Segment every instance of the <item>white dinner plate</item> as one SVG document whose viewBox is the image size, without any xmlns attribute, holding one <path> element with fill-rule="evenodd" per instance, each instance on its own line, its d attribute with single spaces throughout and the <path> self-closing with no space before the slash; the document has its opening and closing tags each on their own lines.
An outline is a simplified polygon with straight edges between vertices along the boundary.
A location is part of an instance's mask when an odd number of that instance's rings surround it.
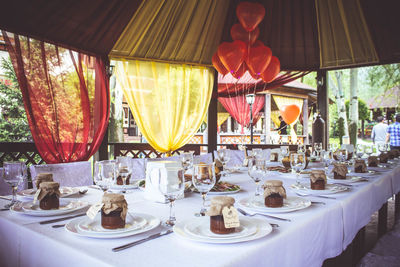
<svg viewBox="0 0 400 267">
<path fill-rule="evenodd" d="M 114 184 L 110 186 L 111 191 L 112 190 L 116 190 L 123 191 L 130 190 L 138 188 L 138 181 L 137 183 L 125 185 L 120 185 Z"/>
<path fill-rule="evenodd" d="M 201 220 L 201 223 L 205 225 L 203 227 L 209 226 L 210 221 L 209 217 L 198 218 L 192 219 L 188 221 L 178 223 L 173 227 L 174 233 L 178 236 L 188 240 L 199 242 L 208 243 L 221 244 L 236 243 L 250 241 L 258 239 L 264 237 L 272 232 L 272 228 L 270 224 L 266 221 L 262 219 L 258 218 L 239 217 L 241 222 L 245 220 L 250 224 L 255 226 L 257 230 L 255 233 L 250 235 L 236 238 L 211 238 L 207 236 L 202 237 L 191 234 L 185 231 L 185 226 L 188 224 L 192 224 L 196 222 Z"/>
<path fill-rule="evenodd" d="M 65 230 L 68 232 L 78 236 L 94 238 L 105 239 L 119 238 L 136 235 L 142 233 L 149 231 L 155 228 L 160 225 L 160 220 L 152 215 L 146 214 L 137 214 L 146 220 L 146 224 L 140 228 L 136 229 L 137 230 L 119 232 L 107 234 L 100 234 L 93 232 L 85 232 L 79 229 L 79 224 L 87 218 L 78 218 L 73 220 L 69 222 L 65 225 Z"/>
<path fill-rule="evenodd" d="M 346 175 L 346 179 L 335 179 L 331 176 L 328 176 L 327 178 L 329 182 L 336 183 L 341 183 L 348 184 L 360 182 L 368 181 L 368 179 L 364 177 L 356 175 L 355 176 L 355 172 L 354 174 L 350 174 Z"/>
<path fill-rule="evenodd" d="M 27 202 L 23 202 L 17 205 L 11 206 L 10 210 L 17 213 L 22 214 L 33 216 L 56 216 L 73 212 L 84 208 L 90 205 L 86 202 L 80 201 L 72 201 L 64 199 L 60 199 L 60 209 L 43 210 L 39 208 L 39 201 L 35 204 L 31 201 Z"/>
<path fill-rule="evenodd" d="M 101 214 L 97 214 L 97 215 L 93 221 L 88 217 L 83 218 L 78 224 L 78 229 L 83 232 L 87 233 L 96 234 L 111 234 L 122 233 L 132 231 L 136 231 L 142 228 L 146 225 L 147 221 L 143 215 L 136 212 L 133 216 L 128 213 L 126 219 L 125 228 L 110 229 L 106 229 L 101 226 Z"/>
<path fill-rule="evenodd" d="M 311 201 L 307 199 L 300 197 L 292 196 L 288 196 L 283 202 L 283 207 L 272 208 L 270 207 L 266 207 L 263 198 L 255 199 L 251 197 L 244 198 L 239 201 L 240 205 L 248 209 L 259 212 L 268 213 L 282 213 L 291 212 L 307 208 L 311 205 Z"/>
<path fill-rule="evenodd" d="M 252 223 L 252 221 L 245 217 L 240 217 L 240 226 L 236 228 L 234 233 L 226 234 L 217 234 L 213 233 L 210 229 L 210 217 L 205 217 L 203 218 L 199 218 L 195 220 L 189 222 L 184 225 L 184 231 L 188 234 L 197 237 L 201 238 L 218 239 L 234 239 L 246 237 L 252 235 L 256 233 L 258 229 L 256 224 Z"/>
<path fill-rule="evenodd" d="M 79 193 L 79 188 L 73 187 L 61 187 L 59 188 L 60 194 L 61 192 L 60 198 L 63 198 L 71 196 Z M 35 194 L 37 190 L 32 188 L 33 189 L 28 189 L 22 190 L 18 192 L 17 193 L 18 196 L 24 197 L 28 199 L 33 199 Z"/>
<path fill-rule="evenodd" d="M 349 186 L 345 186 L 330 184 L 326 184 L 325 186 L 325 190 L 314 190 L 310 188 L 310 183 L 300 183 L 300 185 L 294 184 L 290 185 L 292 190 L 301 194 L 317 195 L 321 195 L 332 194 L 343 192 L 349 190 Z"/>
</svg>

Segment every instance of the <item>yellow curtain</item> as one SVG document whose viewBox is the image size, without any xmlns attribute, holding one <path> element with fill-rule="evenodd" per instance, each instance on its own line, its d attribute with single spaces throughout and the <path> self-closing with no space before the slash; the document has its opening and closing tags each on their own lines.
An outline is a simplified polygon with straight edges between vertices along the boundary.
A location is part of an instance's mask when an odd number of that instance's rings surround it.
<svg viewBox="0 0 400 267">
<path fill-rule="evenodd" d="M 226 112 L 218 112 L 217 115 L 217 123 L 218 127 L 221 125 L 229 118 L 230 114 Z M 207 116 L 206 116 L 203 121 L 203 122 L 207 123 Z"/>
<path fill-rule="evenodd" d="M 280 124 L 280 122 L 279 118 L 280 114 L 279 110 L 274 110 L 276 111 L 271 111 L 271 118 L 275 126 L 275 128 L 278 128 Z"/>
<path fill-rule="evenodd" d="M 378 62 L 378 56 L 373 42 L 360 4 L 360 0 L 336 0 L 332 1 L 322 0 L 315 0 L 320 49 L 320 64 L 321 68 L 341 66 L 349 66 L 362 63 L 371 63 Z"/>
<path fill-rule="evenodd" d="M 117 61 L 116 66 L 116 78 L 122 89 L 139 129 L 150 145 L 157 150 L 161 152 L 170 152 L 180 148 L 188 142 L 194 135 L 197 131 L 207 113 L 207 110 L 211 97 L 213 82 L 213 72 L 205 67 L 195 67 L 187 65 L 169 64 L 144 61 L 130 60 Z"/>
<path fill-rule="evenodd" d="M 128 24 L 111 51 L 110 56 L 113 59 L 120 57 L 134 59 L 155 59 L 169 61 L 192 63 L 207 65 L 211 65 L 211 59 L 220 42 L 223 30 L 223 27 L 229 6 L 229 0 L 192 0 L 188 1 L 176 0 L 145 0 L 141 5 Z"/>
</svg>

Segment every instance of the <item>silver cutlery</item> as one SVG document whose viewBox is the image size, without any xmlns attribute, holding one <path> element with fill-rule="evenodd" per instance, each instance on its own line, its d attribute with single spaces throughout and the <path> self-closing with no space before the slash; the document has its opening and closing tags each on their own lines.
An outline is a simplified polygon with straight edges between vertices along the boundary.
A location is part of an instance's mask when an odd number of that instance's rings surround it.
<svg viewBox="0 0 400 267">
<path fill-rule="evenodd" d="M 70 219 L 86 215 L 86 213 L 80 213 L 82 214 L 78 214 L 65 217 L 49 220 L 47 220 L 39 222 L 39 224 L 49 224 L 61 221 Z"/>
<path fill-rule="evenodd" d="M 154 234 L 147 237 L 134 242 L 129 243 L 112 249 L 113 252 L 117 252 L 134 246 L 157 238 L 162 236 L 167 235 L 173 232 L 173 230 L 169 229 L 169 230 Z"/>
<path fill-rule="evenodd" d="M 311 204 L 317 204 L 326 205 L 326 203 L 325 202 L 311 201 Z"/>
<path fill-rule="evenodd" d="M 249 213 L 245 211 L 240 208 L 236 209 L 242 214 L 245 216 L 249 216 L 251 217 L 257 215 L 259 215 L 264 216 L 269 218 L 278 220 L 291 222 L 291 220 L 289 219 L 273 216 L 265 214 L 259 213 Z"/>
<path fill-rule="evenodd" d="M 12 201 L 12 199 L 4 196 L 0 196 L 0 199 L 9 200 L 7 201 Z"/>
<path fill-rule="evenodd" d="M 334 197 L 319 195 L 305 194 L 301 194 L 297 192 L 295 193 L 299 196 L 303 196 L 301 197 L 305 196 L 309 196 L 322 198 L 331 199 L 337 199 Z"/>
<path fill-rule="evenodd" d="M 336 182 L 331 184 L 336 185 L 338 185 L 342 186 L 353 187 L 353 185 L 344 183 L 340 183 Z"/>
<path fill-rule="evenodd" d="M 86 189 L 81 189 L 79 190 L 79 194 L 81 194 L 82 195 L 87 193 L 88 191 L 87 187 Z"/>
<path fill-rule="evenodd" d="M 52 228 L 61 228 L 65 226 L 65 224 L 55 224 L 57 225 L 52 225 Z"/>
</svg>

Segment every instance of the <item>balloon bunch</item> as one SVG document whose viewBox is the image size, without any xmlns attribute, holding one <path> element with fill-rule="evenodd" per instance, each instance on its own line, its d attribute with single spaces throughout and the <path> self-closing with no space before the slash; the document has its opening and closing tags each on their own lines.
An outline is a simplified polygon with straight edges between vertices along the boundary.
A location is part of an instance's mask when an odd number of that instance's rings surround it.
<svg viewBox="0 0 400 267">
<path fill-rule="evenodd" d="M 240 23 L 233 25 L 230 32 L 233 42 L 225 42 L 221 43 L 212 58 L 212 62 L 217 71 L 223 75 L 230 73 L 239 80 L 247 70 L 255 80 L 260 78 L 267 83 L 273 81 L 280 71 L 280 62 L 278 58 L 272 55 L 271 49 L 263 44 L 263 42 L 257 39 L 260 32 L 258 26 L 265 16 L 265 10 L 264 6 L 258 3 L 242 2 L 237 5 L 236 14 Z"/>
</svg>

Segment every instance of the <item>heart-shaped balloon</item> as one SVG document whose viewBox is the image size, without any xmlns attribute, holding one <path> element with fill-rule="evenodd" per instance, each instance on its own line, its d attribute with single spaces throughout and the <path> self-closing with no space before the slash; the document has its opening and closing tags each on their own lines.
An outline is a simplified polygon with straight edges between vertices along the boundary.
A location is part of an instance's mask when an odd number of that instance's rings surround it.
<svg viewBox="0 0 400 267">
<path fill-rule="evenodd" d="M 261 78 L 262 78 L 264 82 L 268 83 L 273 81 L 279 73 L 280 71 L 280 62 L 278 58 L 274 56 L 272 56 L 269 64 L 262 74 L 261 73 Z"/>
<path fill-rule="evenodd" d="M 256 40 L 252 46 L 253 47 L 265 46 L 264 43 L 260 40 Z"/>
<path fill-rule="evenodd" d="M 263 19 L 265 15 L 265 10 L 264 6 L 258 3 L 244 2 L 242 2 L 238 4 L 236 11 L 237 16 L 241 24 L 246 31 L 250 32 L 254 30 Z"/>
<path fill-rule="evenodd" d="M 249 43 L 250 40 L 250 45 L 251 45 L 256 41 L 258 37 L 260 32 L 258 27 L 256 27 L 253 31 L 249 32 L 248 32 L 243 28 L 241 24 L 237 23 L 238 24 L 233 25 L 230 32 L 233 40 L 240 40 L 246 42 L 244 43 Z"/>
<path fill-rule="evenodd" d="M 271 59 L 272 53 L 271 49 L 269 47 L 265 46 L 258 46 L 256 47 L 250 47 L 248 56 L 246 60 L 246 62 L 249 68 L 249 70 L 259 77 L 265 70 L 269 64 Z"/>
<path fill-rule="evenodd" d="M 298 118 L 300 114 L 300 108 L 295 104 L 290 104 L 292 105 L 287 105 L 283 106 L 280 110 L 280 114 L 285 122 L 290 125 L 291 124 L 295 122 Z"/>
<path fill-rule="evenodd" d="M 236 72 L 232 73 L 232 76 L 236 78 L 236 79 L 240 79 L 248 69 L 247 65 L 246 64 L 244 60 L 243 62 L 239 68 Z"/>
<path fill-rule="evenodd" d="M 237 40 L 235 40 L 235 41 L 231 43 L 227 42 L 224 42 L 219 45 L 218 50 L 218 55 L 221 61 L 225 67 L 229 72 L 233 73 L 237 72 L 240 66 L 244 60 L 246 56 L 246 45 L 243 41 Z"/>
<path fill-rule="evenodd" d="M 220 74 L 225 75 L 229 72 L 225 67 L 221 61 L 220 60 L 219 55 L 218 57 L 218 52 L 215 52 L 212 58 L 212 63 L 214 67 Z"/>
</svg>

